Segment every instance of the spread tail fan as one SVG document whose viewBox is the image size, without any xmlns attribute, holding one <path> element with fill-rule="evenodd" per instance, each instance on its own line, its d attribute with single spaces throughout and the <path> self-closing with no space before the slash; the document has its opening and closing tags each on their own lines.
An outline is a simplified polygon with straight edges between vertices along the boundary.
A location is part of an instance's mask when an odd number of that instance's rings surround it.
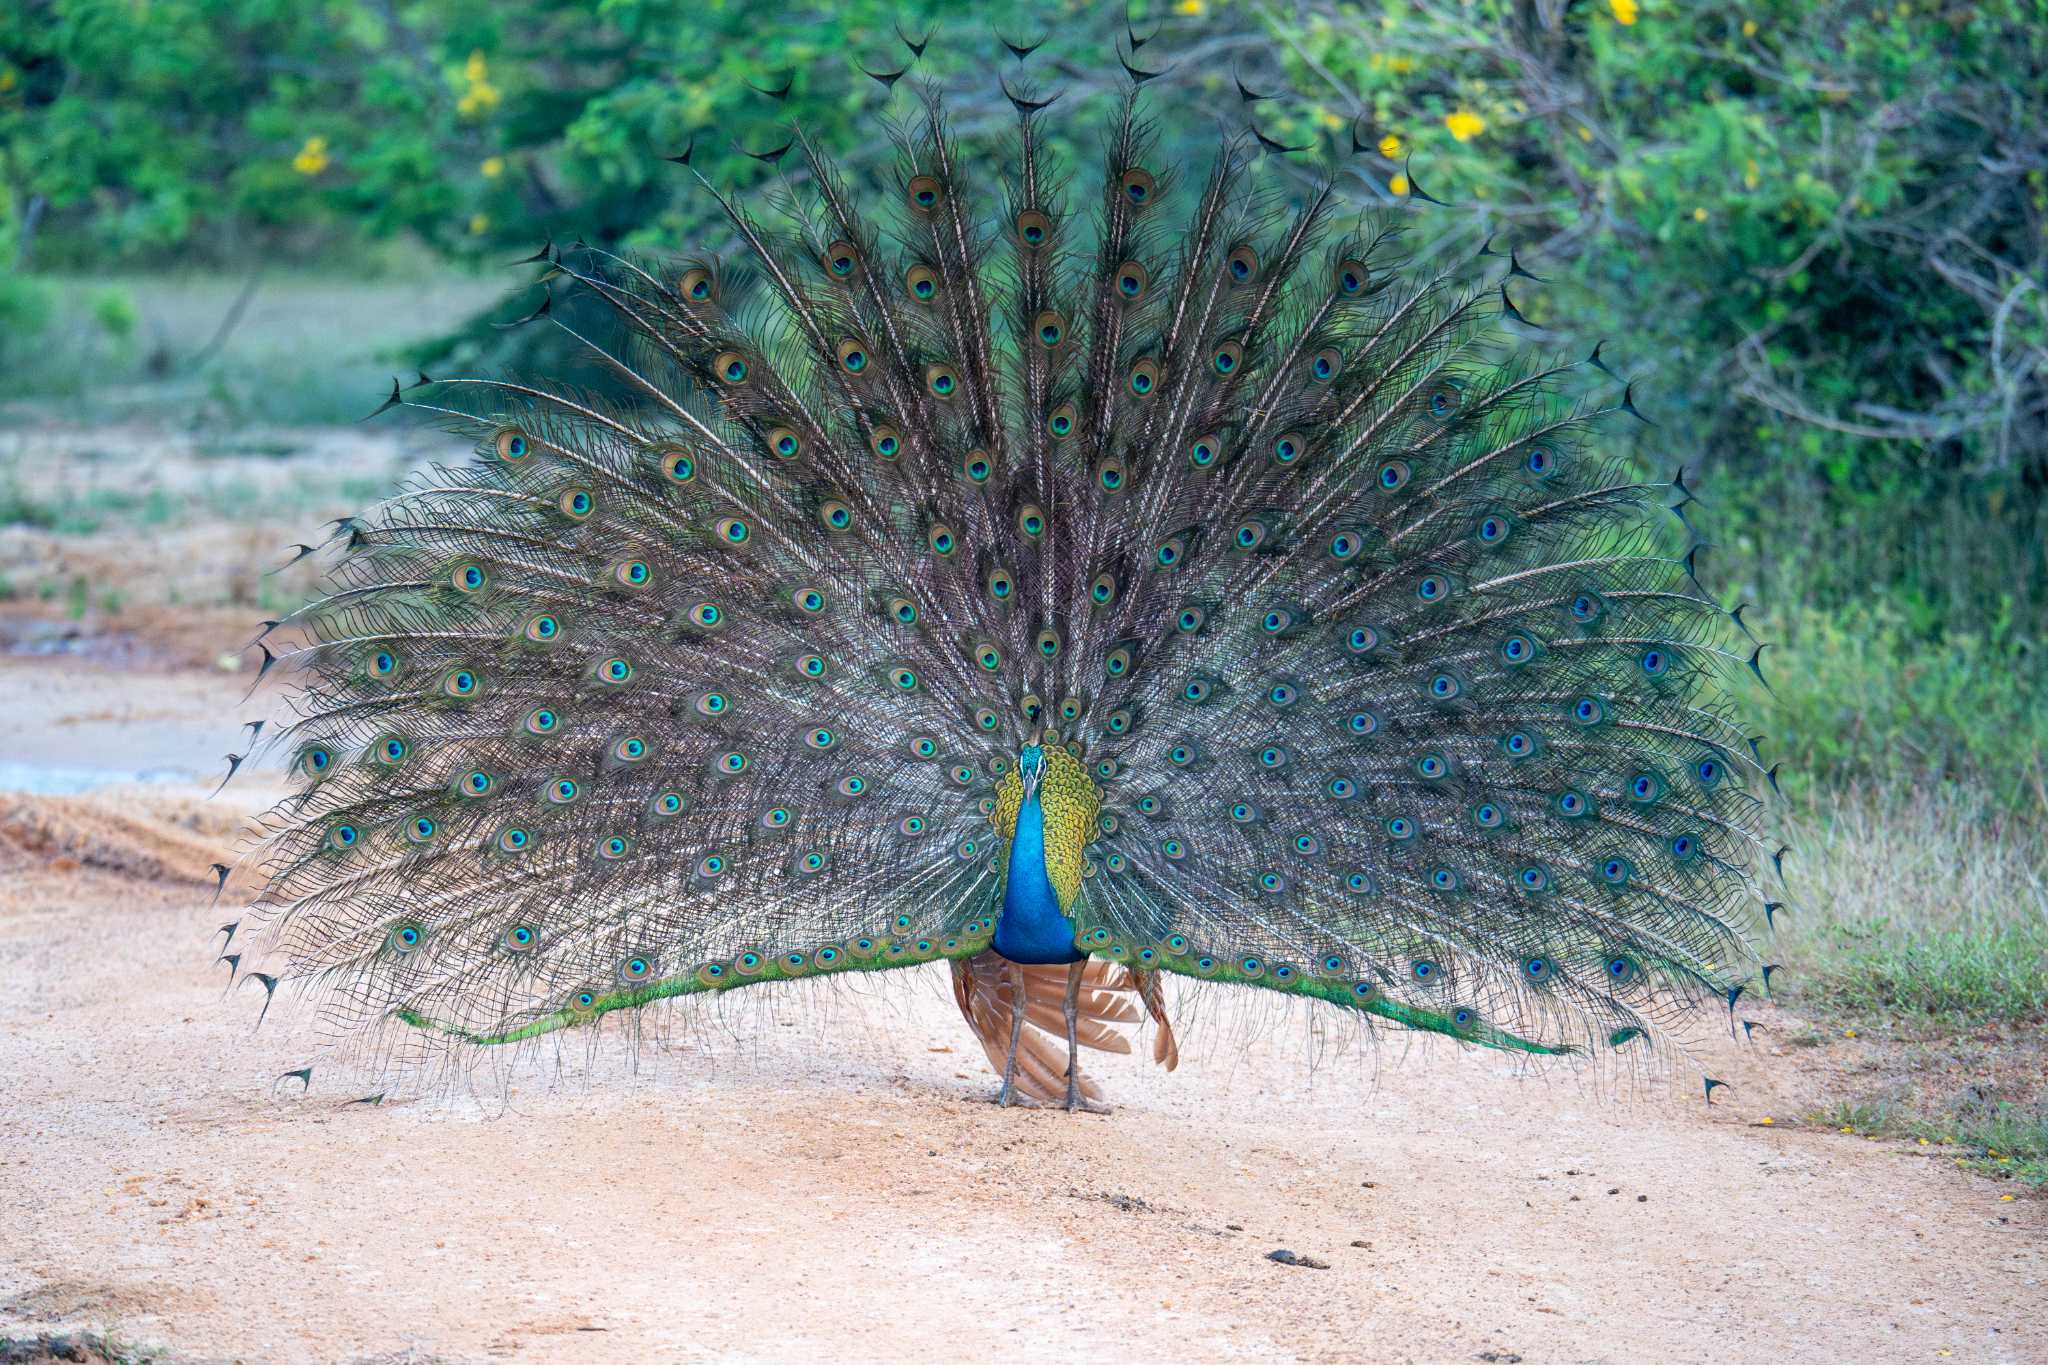
<svg viewBox="0 0 2048 1365">
<path fill-rule="evenodd" d="M 474 462 L 432 471 L 337 536 L 332 590 L 285 622 L 299 717 L 283 739 L 302 785 L 263 824 L 258 912 L 294 981 L 320 988 L 325 1025 L 401 1067 L 579 1028 L 671 998 L 951 960 L 960 1007 L 1021 1096 L 1084 1098 L 1072 1045 L 1119 1049 L 1140 1011 L 1160 1021 L 1158 1060 L 1174 1063 L 1165 976 L 1309 997 L 1360 1018 L 1532 1056 L 1682 1046 L 1692 1005 L 1733 999 L 1751 973 L 1762 771 L 1720 688 L 1725 614 L 1699 590 L 1663 504 L 1675 491 L 1602 450 L 1600 428 L 1635 418 L 1602 367 L 1533 358 L 1500 331 L 1501 281 L 1458 272 L 1410 279 L 1392 226 L 1347 220 L 1329 183 L 1284 196 L 1253 185 L 1254 142 L 1230 138 L 1199 175 L 1161 164 L 1135 91 L 1109 119 L 1099 173 L 1079 178 L 1046 163 L 1038 104 L 1022 109 L 1006 166 L 963 158 L 932 95 L 903 129 L 887 193 L 862 193 L 799 132 L 785 185 L 759 205 L 717 194 L 736 250 L 652 267 L 583 247 L 549 259 L 549 287 L 603 301 L 617 326 L 598 335 L 545 315 L 617 376 L 620 399 L 510 378 L 427 379 L 395 399 L 475 439 Z M 1069 1059 L 1050 1044 L 1059 963 L 1089 958 L 1067 976 Z"/>
</svg>

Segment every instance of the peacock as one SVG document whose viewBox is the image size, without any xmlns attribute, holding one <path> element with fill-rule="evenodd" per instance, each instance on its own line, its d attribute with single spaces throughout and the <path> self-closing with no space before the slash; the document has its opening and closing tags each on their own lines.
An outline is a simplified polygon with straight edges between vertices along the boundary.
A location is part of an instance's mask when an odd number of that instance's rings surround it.
<svg viewBox="0 0 2048 1365">
<path fill-rule="evenodd" d="M 294 786 L 255 828 L 252 927 L 281 963 L 260 981 L 311 988 L 324 1033 L 382 1068 L 420 1075 L 671 1001 L 943 962 L 1007 1103 L 1101 1107 L 1077 1049 L 1130 1050 L 1131 1025 L 1152 1021 L 1155 1060 L 1177 1064 L 1167 979 L 1312 999 L 1369 1027 L 1417 1030 L 1527 1058 L 1644 1059 L 1687 1051 L 1701 1004 L 1732 1008 L 1756 973 L 1767 918 L 1766 767 L 1730 696 L 1748 628 L 1699 585 L 1684 473 L 1652 479 L 1606 445 L 1605 428 L 1648 420 L 1606 360 L 1549 357 L 1508 292 L 1534 276 L 1490 245 L 1446 268 L 1415 268 L 1415 203 L 1347 213 L 1338 180 L 1263 176 L 1271 138 L 1226 130 L 1205 170 L 1162 165 L 1142 75 L 1107 114 L 1099 178 L 1075 178 L 1048 149 L 1049 100 L 1020 96 L 1005 158 L 967 156 L 935 87 L 909 100 L 884 188 L 861 188 L 800 127 L 772 154 L 778 185 L 749 203 L 691 170 L 720 213 L 729 249 L 657 264 L 585 245 L 543 247 L 537 313 L 616 382 L 604 392 L 500 377 L 420 378 L 387 399 L 474 440 L 474 461 L 422 471 L 380 508 L 335 524 L 329 587 L 259 636 L 263 672 L 290 680 L 293 720 L 275 733 Z M 608 331 L 554 308 L 568 294 L 605 315 Z"/>
</svg>

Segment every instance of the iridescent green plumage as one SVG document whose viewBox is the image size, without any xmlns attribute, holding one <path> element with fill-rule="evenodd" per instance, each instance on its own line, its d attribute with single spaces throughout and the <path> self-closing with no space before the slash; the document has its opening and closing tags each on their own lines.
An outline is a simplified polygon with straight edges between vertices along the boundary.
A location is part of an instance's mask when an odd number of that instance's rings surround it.
<svg viewBox="0 0 2048 1365">
<path fill-rule="evenodd" d="M 1724 998 L 1748 979 L 1760 767 L 1716 684 L 1725 614 L 1698 589 L 1657 483 L 1597 449 L 1599 423 L 1637 420 L 1600 365 L 1532 361 L 1490 323 L 1505 297 L 1497 279 L 1405 278 L 1392 227 L 1341 223 L 1329 183 L 1289 197 L 1253 191 L 1241 139 L 1191 188 L 1153 164 L 1135 95 L 1110 125 L 1100 194 L 1066 201 L 1027 108 L 1003 186 L 957 156 L 935 97 L 904 134 L 893 204 L 864 204 L 809 142 L 772 226 L 720 197 L 744 261 L 645 266 L 587 250 L 548 256 L 548 284 L 603 300 L 624 326 L 623 345 L 585 339 L 632 395 L 623 403 L 501 379 L 441 379 L 393 397 L 476 436 L 476 463 L 437 471 L 341 535 L 334 593 L 294 616 L 303 719 L 292 730 L 305 785 L 266 826 L 260 911 L 296 976 L 326 987 L 328 1023 L 403 1065 L 588 1024 L 674 996 L 986 954 L 1002 907 L 1008 834 L 997 800 L 1027 745 L 1061 745 L 1101 804 L 1085 837 L 1048 831 L 1046 862 L 1081 951 L 1126 966 L 1151 1009 L 1154 972 L 1309 996 L 1371 1019 L 1534 1055 L 1680 1044 L 1692 1001 Z"/>
</svg>

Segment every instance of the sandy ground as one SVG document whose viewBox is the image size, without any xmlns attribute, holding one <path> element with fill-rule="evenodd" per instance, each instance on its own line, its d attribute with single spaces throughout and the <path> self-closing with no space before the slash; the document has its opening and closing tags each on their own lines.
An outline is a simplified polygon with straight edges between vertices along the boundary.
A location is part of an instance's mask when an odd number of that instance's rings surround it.
<svg viewBox="0 0 2048 1365">
<path fill-rule="evenodd" d="M 1689 1078 L 1618 1094 L 1429 1041 L 1367 1047 L 1293 1009 L 1245 1020 L 1198 1005 L 1179 1071 L 1167 1076 L 1138 1054 L 1093 1063 L 1117 1110 L 1105 1117 L 994 1109 L 986 1070 L 933 965 L 864 992 L 773 994 L 732 1015 L 688 1014 L 660 1040 L 521 1074 L 503 1094 L 370 1106 L 322 1071 L 308 1093 L 273 1079 L 306 1060 L 308 1036 L 282 1011 L 253 1033 L 260 988 L 222 995 L 207 871 L 258 790 L 202 800 L 235 737 L 244 678 L 49 657 L 0 662 L 0 1109 L 0 1337 L 93 1327 L 169 1361 L 655 1361 L 698 1358 L 1331 1358 L 1385 1361 L 2048 1360 L 2048 1205 L 1960 1172 L 1935 1150 L 1800 1127 L 1825 1062 L 1814 1050 L 1724 1047 L 1708 1060 L 1730 1086 L 1710 1110 Z M 1278 1247 L 1327 1263 L 1327 1270 L 1275 1263 Z"/>
</svg>

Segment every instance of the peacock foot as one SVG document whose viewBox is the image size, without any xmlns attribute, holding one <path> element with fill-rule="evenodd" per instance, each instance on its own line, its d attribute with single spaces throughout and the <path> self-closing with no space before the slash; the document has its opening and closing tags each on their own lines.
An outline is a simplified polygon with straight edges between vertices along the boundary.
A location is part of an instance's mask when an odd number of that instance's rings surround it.
<svg viewBox="0 0 2048 1365">
<path fill-rule="evenodd" d="M 1013 1084 L 1005 1083 L 993 1098 L 993 1102 L 999 1107 L 1041 1108 L 1045 1107 L 1043 1102 L 1036 1098 L 1016 1089 Z"/>
<path fill-rule="evenodd" d="M 1113 1111 L 1108 1104 L 1089 1099 L 1080 1090 L 1077 1084 L 1070 1080 L 1064 1106 L 1068 1113 L 1081 1112 L 1096 1114 L 1108 1114 Z"/>
</svg>

